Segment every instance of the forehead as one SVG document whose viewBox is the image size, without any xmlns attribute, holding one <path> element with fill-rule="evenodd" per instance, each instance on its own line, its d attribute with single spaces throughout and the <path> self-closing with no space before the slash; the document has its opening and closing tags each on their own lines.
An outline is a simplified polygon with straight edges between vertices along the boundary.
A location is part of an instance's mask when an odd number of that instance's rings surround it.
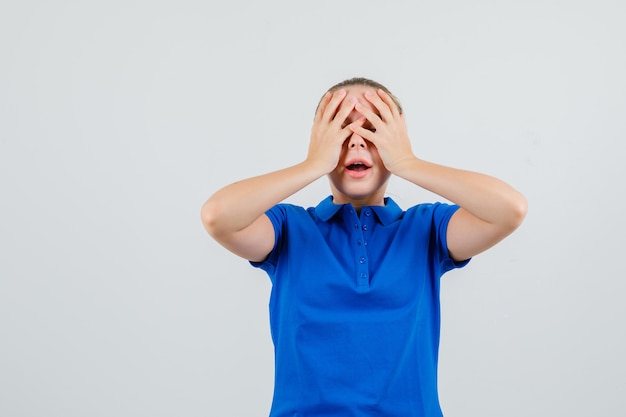
<svg viewBox="0 0 626 417">
<path fill-rule="evenodd" d="M 351 97 L 351 96 L 355 97 L 359 99 L 363 99 L 364 97 L 365 92 L 369 91 L 370 92 L 374 94 L 377 92 L 374 88 L 368 86 L 358 85 L 350 85 L 352 86 L 348 86 L 344 87 L 347 93 L 347 98 Z"/>
</svg>

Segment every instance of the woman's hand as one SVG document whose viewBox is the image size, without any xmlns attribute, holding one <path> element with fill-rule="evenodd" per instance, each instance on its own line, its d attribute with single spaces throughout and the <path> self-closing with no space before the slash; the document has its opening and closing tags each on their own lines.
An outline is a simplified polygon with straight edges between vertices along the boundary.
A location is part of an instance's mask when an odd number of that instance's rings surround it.
<svg viewBox="0 0 626 417">
<path fill-rule="evenodd" d="M 311 135 L 307 158 L 307 161 L 313 163 L 322 170 L 325 175 L 335 169 L 339 160 L 343 144 L 348 137 L 352 134 L 351 126 L 356 126 L 361 124 L 356 122 L 351 125 L 344 126 L 347 118 L 354 109 L 357 100 L 354 98 L 347 102 L 344 101 L 347 93 L 344 89 L 340 89 L 333 94 L 329 92 L 323 97 L 317 110 L 311 131 Z"/>
<path fill-rule="evenodd" d="M 349 126 L 351 130 L 375 145 L 387 170 L 394 174 L 401 169 L 404 162 L 416 159 L 411 146 L 403 116 L 391 97 L 379 88 L 375 94 L 369 91 L 364 94 L 365 98 L 378 110 L 378 114 L 358 102 L 355 106 L 356 110 L 363 115 L 360 123 L 354 123 Z M 371 130 L 363 127 L 365 119 L 369 122 L 372 128 Z"/>
</svg>

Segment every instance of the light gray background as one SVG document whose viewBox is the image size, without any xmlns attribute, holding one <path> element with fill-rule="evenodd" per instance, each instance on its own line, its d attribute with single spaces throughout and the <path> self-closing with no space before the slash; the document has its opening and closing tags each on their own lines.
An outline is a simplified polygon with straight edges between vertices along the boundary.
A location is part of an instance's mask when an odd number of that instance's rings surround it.
<svg viewBox="0 0 626 417">
<path fill-rule="evenodd" d="M 626 136 L 626 7 L 622 1 L 317 1 L 313 2 L 119 1 L 3 1 L 0 7 L 0 416 L 266 416 L 271 402 L 273 366 L 267 315 L 268 277 L 212 242 L 198 220 L 201 203 L 226 183 L 296 163 L 305 157 L 313 111 L 325 88 L 345 78 L 364 75 L 385 83 L 403 101 L 415 153 L 434 162 L 484 172 L 504 179 L 526 194 L 531 209 L 523 226 L 501 245 L 475 258 L 468 268 L 444 276 L 440 382 L 441 403 L 447 416 L 617 416 L 626 410 L 624 243 L 624 140 Z M 438 198 L 396 178 L 388 191 L 403 207 Z M 314 205 L 329 193 L 324 178 L 289 200 L 300 205 Z"/>
</svg>

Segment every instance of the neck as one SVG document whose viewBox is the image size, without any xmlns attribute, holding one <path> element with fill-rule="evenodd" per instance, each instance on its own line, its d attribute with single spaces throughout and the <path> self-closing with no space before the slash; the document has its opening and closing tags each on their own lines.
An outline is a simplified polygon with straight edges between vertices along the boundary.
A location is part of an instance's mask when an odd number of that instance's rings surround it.
<svg viewBox="0 0 626 417">
<path fill-rule="evenodd" d="M 369 194 L 358 195 L 350 194 L 340 191 L 335 185 L 331 183 L 331 190 L 334 204 L 346 204 L 350 203 L 358 212 L 364 206 L 384 206 L 385 204 L 384 200 L 386 189 L 386 183 Z"/>
<path fill-rule="evenodd" d="M 362 207 L 367 206 L 385 206 L 384 196 L 377 198 L 372 198 L 375 196 L 370 196 L 363 198 L 348 198 L 345 196 L 333 194 L 333 204 L 351 204 L 359 214 Z"/>
</svg>

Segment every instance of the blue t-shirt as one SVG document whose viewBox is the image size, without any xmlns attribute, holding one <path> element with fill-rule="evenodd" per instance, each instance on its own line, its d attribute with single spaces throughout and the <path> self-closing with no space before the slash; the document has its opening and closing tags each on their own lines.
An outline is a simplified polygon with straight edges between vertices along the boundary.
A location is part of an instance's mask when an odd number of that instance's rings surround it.
<svg viewBox="0 0 626 417">
<path fill-rule="evenodd" d="M 446 242 L 447 224 L 458 206 L 443 204 L 420 204 L 404 212 L 388 197 L 384 206 L 363 207 L 359 216 L 351 204 L 335 205 L 329 196 L 316 207 L 307 209 L 289 204 L 279 204 L 266 212 L 275 229 L 275 247 L 264 262 L 251 264 L 266 270 L 273 283 L 269 307 L 271 332 L 275 350 L 275 387 L 270 417 L 429 417 L 442 416 L 437 393 L 437 368 L 440 326 L 440 276 L 450 269 L 463 266 L 469 261 L 455 263 L 449 255 Z"/>
</svg>

